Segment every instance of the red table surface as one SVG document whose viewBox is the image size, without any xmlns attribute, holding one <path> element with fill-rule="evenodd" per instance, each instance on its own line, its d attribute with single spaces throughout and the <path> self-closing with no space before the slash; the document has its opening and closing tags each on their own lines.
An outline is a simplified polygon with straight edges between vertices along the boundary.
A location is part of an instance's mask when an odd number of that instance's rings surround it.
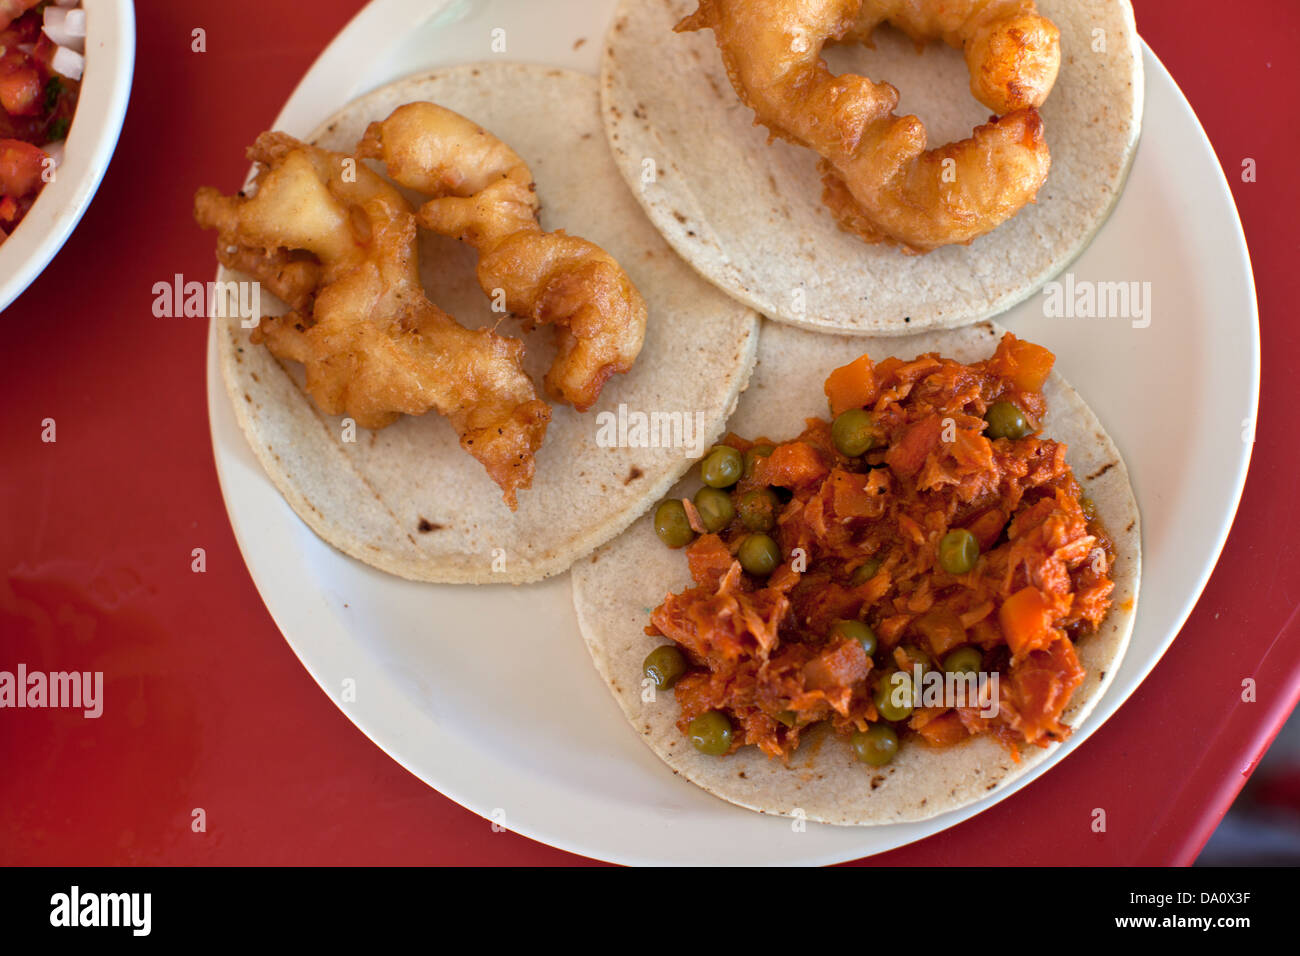
<svg viewBox="0 0 1300 956">
<path fill-rule="evenodd" d="M 83 223 L 48 269 L 3 315 L 0 388 L 0 669 L 102 670 L 110 706 L 97 721 L 66 711 L 0 710 L 0 862 L 12 864 L 564 864 L 580 858 L 492 827 L 408 774 L 356 729 L 319 690 L 278 633 L 244 567 L 227 519 L 212 462 L 205 391 L 206 320 L 152 316 L 152 285 L 177 273 L 206 280 L 213 271 L 213 239 L 190 221 L 192 191 L 201 183 L 233 187 L 246 169 L 241 150 L 276 114 L 317 54 L 362 6 L 361 0 L 315 0 L 310 11 L 290 0 L 138 0 L 138 57 L 132 103 L 116 158 Z M 1300 694 L 1300 512 L 1293 486 L 1300 467 L 1300 421 L 1293 404 L 1300 353 L 1300 277 L 1294 219 L 1300 204 L 1296 125 L 1280 108 L 1300 87 L 1300 7 L 1291 0 L 1260 0 L 1247 20 L 1225 19 L 1211 0 L 1137 0 L 1139 28 L 1188 95 L 1218 152 L 1242 215 L 1256 271 L 1263 340 L 1263 382 L 1254 461 L 1234 529 L 1209 586 L 1170 652 L 1121 710 L 1070 759 L 998 806 L 942 834 L 870 860 L 882 864 L 1186 864 L 1194 859 Z M 1258 682 L 1258 701 L 1242 703 L 1240 682 L 1249 675 Z M 191 572 L 191 549 L 206 548 L 207 573 Z M 1090 829 L 1094 807 L 1107 808 L 1107 833 Z M 1258 182 L 1240 181 L 1245 157 L 1258 161 Z M 207 53 L 191 52 L 191 30 L 207 31 Z M 57 443 L 40 441 L 45 418 L 57 420 Z M 207 831 L 192 832 L 192 810 L 206 811 Z"/>
</svg>

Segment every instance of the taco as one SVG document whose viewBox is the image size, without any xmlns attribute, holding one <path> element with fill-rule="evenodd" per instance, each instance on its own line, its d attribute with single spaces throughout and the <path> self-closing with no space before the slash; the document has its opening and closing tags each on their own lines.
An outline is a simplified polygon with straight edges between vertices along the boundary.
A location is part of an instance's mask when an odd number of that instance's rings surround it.
<svg viewBox="0 0 1300 956">
<path fill-rule="evenodd" d="M 1137 506 L 1124 462 L 1089 407 L 1052 368 L 1052 353 L 984 324 L 912 337 L 866 340 L 765 325 L 754 380 L 729 423 L 730 433 L 654 512 L 572 569 L 576 615 L 595 664 L 638 734 L 674 771 L 719 797 L 754 810 L 848 826 L 916 821 L 957 809 L 1006 787 L 1050 756 L 1090 713 L 1115 675 L 1132 631 L 1139 585 L 1141 540 Z"/>
<path fill-rule="evenodd" d="M 674 32 L 674 27 L 702 6 L 695 0 L 622 0 L 606 39 L 601 88 L 605 128 L 620 170 L 652 221 L 678 252 L 708 280 L 771 318 L 816 330 L 888 336 L 964 325 L 999 314 L 1026 298 L 1081 253 L 1101 226 L 1121 193 L 1138 142 L 1143 104 L 1143 55 L 1129 0 L 1039 0 L 1038 9 L 1060 30 L 1060 69 L 1052 89 L 1033 118 L 1033 128 L 1050 148 L 1050 169 L 1034 203 L 968 245 L 945 245 L 923 255 L 909 255 L 893 244 L 868 244 L 851 230 L 870 231 L 839 210 L 844 198 L 822 200 L 835 186 L 815 152 L 769 134 L 737 95 L 711 31 L 688 19 L 694 32 Z M 989 110 L 971 96 L 968 70 L 959 51 L 934 43 L 920 52 L 910 38 L 890 27 L 869 35 L 870 48 L 851 31 L 824 55 L 834 75 L 855 74 L 891 84 L 903 95 L 900 111 L 920 116 L 932 147 L 962 141 L 989 119 Z M 806 51 L 810 39 L 794 32 L 787 46 Z"/>
<path fill-rule="evenodd" d="M 309 397 L 302 365 L 273 356 L 238 318 L 214 319 L 220 369 L 238 421 L 269 477 L 300 517 L 325 541 L 358 560 L 408 579 L 449 583 L 530 582 L 555 574 L 626 527 L 680 477 L 696 454 L 719 434 L 749 376 L 757 348 L 758 316 L 698 278 L 666 245 L 629 196 L 601 139 L 596 79 L 556 69 L 497 63 L 449 68 L 393 83 L 348 104 L 308 137 L 326 164 L 378 134 L 367 130 L 405 104 L 439 104 L 423 111 L 440 123 L 466 126 L 451 110 L 498 136 L 529 164 L 544 224 L 567 249 L 584 236 L 601 247 L 589 256 L 600 269 L 615 258 L 644 298 L 648 320 L 636 362 L 595 375 L 599 398 L 583 411 L 585 398 L 531 417 L 546 434 L 535 454 L 535 473 L 518 485 L 517 508 L 510 510 L 495 479 L 466 451 L 487 429 L 468 439 L 437 413 L 378 416 L 374 431 L 342 415 L 327 414 Z M 419 276 L 429 300 L 468 329 L 497 329 L 524 342 L 523 372 L 541 384 L 558 349 L 551 330 L 511 327 L 474 270 L 483 263 L 469 243 L 421 229 L 418 240 Z M 263 152 L 304 147 L 290 138 L 272 133 L 258 141 Z M 357 173 L 376 197 L 391 187 L 372 183 L 378 164 Z M 263 314 L 284 315 L 286 304 L 263 294 Z M 246 278 L 223 267 L 219 282 Z M 292 256 L 284 261 L 285 272 L 306 266 Z M 293 322 L 277 324 L 293 345 Z M 519 406 L 545 410 L 540 399 Z M 405 191 L 414 206 L 423 198 Z"/>
</svg>

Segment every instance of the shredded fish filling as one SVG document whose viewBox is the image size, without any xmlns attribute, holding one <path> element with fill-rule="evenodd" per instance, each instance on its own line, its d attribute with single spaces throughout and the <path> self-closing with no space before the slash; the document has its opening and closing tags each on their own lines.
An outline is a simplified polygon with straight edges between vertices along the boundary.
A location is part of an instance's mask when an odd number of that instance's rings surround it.
<svg viewBox="0 0 1300 956">
<path fill-rule="evenodd" d="M 786 442 L 728 436 L 724 442 L 753 462 L 730 492 L 738 509 L 726 528 L 698 536 L 686 551 L 694 586 L 668 597 L 652 612 L 647 633 L 671 638 L 684 653 L 689 667 L 674 685 L 684 735 L 695 717 L 721 711 L 731 723 L 729 752 L 753 744 L 773 758 L 788 758 L 811 727 L 826 721 L 842 736 L 888 722 L 898 734 L 939 747 L 989 733 L 1016 755 L 1023 744 L 1045 745 L 1070 733 L 1060 717 L 1085 675 L 1076 655 L 1075 640 L 1096 630 L 1111 606 L 1113 546 L 1065 460 L 1066 446 L 1039 434 L 1047 406 L 1041 390 L 1055 360 L 1051 352 L 1007 334 L 988 360 L 967 365 L 930 353 L 910 361 L 861 359 L 832 373 L 825 384 L 832 414 L 847 424 L 809 418 L 802 434 Z M 892 674 L 954 669 L 957 659 L 977 666 L 996 696 L 955 706 L 921 697 L 885 717 L 877 695 L 890 691 Z M 766 488 L 775 495 L 774 524 L 767 532 L 779 546 L 780 562 L 767 576 L 746 572 L 738 555 L 747 536 L 745 494 Z"/>
</svg>

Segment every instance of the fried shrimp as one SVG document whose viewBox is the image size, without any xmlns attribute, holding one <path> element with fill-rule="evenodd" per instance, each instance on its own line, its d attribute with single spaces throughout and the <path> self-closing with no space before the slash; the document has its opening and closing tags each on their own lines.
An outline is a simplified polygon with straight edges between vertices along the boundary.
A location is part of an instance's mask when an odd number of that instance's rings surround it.
<svg viewBox="0 0 1300 956">
<path fill-rule="evenodd" d="M 937 40 L 963 52 L 970 74 L 971 95 L 999 116 L 1023 109 L 1042 106 L 1054 84 L 1060 67 L 1060 31 L 1052 22 L 1039 14 L 1033 0 L 945 0 L 864 0 L 857 20 L 840 42 L 870 42 L 871 35 L 882 23 L 890 23 L 920 45 Z"/>
<path fill-rule="evenodd" d="M 730 78 L 740 98 L 773 135 L 818 152 L 824 187 L 823 199 L 842 227 L 869 242 L 891 241 L 911 252 L 927 252 L 946 244 L 967 243 L 1011 218 L 1038 194 L 1051 164 L 1038 109 L 1054 83 L 1060 60 L 1059 30 L 1037 13 L 1031 0 L 699 0 L 699 9 L 676 25 L 677 32 L 712 28 Z M 875 28 L 888 21 L 919 42 L 939 39 L 964 51 L 975 97 L 1002 115 L 977 128 L 969 139 L 928 150 L 926 130 L 917 116 L 895 116 L 900 94 L 892 85 L 851 74 L 833 75 L 820 55 L 827 43 L 868 41 Z"/>
<path fill-rule="evenodd" d="M 414 212 L 399 192 L 355 158 L 306 145 L 284 134 L 264 133 L 248 154 L 260 166 L 252 196 L 227 197 L 207 188 L 196 195 L 195 214 L 200 226 L 218 229 L 220 261 L 249 272 L 292 306 L 291 313 L 262 321 L 254 337 L 278 357 L 304 363 L 307 392 L 325 413 L 349 415 L 366 428 L 384 428 L 401 414 L 420 415 L 434 408 L 451 422 L 463 448 L 483 464 L 513 510 L 518 489 L 529 487 L 551 412 L 522 368 L 523 344 L 485 330 L 469 331 L 428 300 L 419 281 Z"/>
<path fill-rule="evenodd" d="M 399 184 L 433 197 L 418 211 L 419 224 L 435 232 L 466 241 L 478 251 L 477 279 L 488 296 L 502 295 L 507 309 L 527 322 L 553 325 L 559 352 L 544 380 L 548 393 L 582 411 L 593 405 L 609 376 L 629 371 L 644 341 L 646 310 L 643 299 L 617 261 L 594 243 L 562 231 L 544 232 L 538 222 L 539 205 L 530 168 L 509 146 L 459 114 L 423 101 L 399 107 L 384 121 L 371 124 L 358 148 L 358 156 L 383 159 L 390 176 Z"/>
</svg>

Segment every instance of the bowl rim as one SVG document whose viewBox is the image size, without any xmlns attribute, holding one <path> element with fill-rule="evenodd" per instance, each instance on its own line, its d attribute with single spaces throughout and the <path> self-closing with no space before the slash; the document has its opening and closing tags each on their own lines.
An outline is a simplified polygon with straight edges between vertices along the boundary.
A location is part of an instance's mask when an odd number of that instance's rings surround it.
<svg viewBox="0 0 1300 956">
<path fill-rule="evenodd" d="M 65 144 L 64 159 L 52 182 L 46 185 L 18 227 L 0 246 L 0 311 L 6 308 L 41 274 L 77 226 L 98 189 L 112 159 L 125 118 L 133 78 L 136 40 L 133 0 L 81 0 L 87 15 L 86 63 L 81 92 Z"/>
</svg>

